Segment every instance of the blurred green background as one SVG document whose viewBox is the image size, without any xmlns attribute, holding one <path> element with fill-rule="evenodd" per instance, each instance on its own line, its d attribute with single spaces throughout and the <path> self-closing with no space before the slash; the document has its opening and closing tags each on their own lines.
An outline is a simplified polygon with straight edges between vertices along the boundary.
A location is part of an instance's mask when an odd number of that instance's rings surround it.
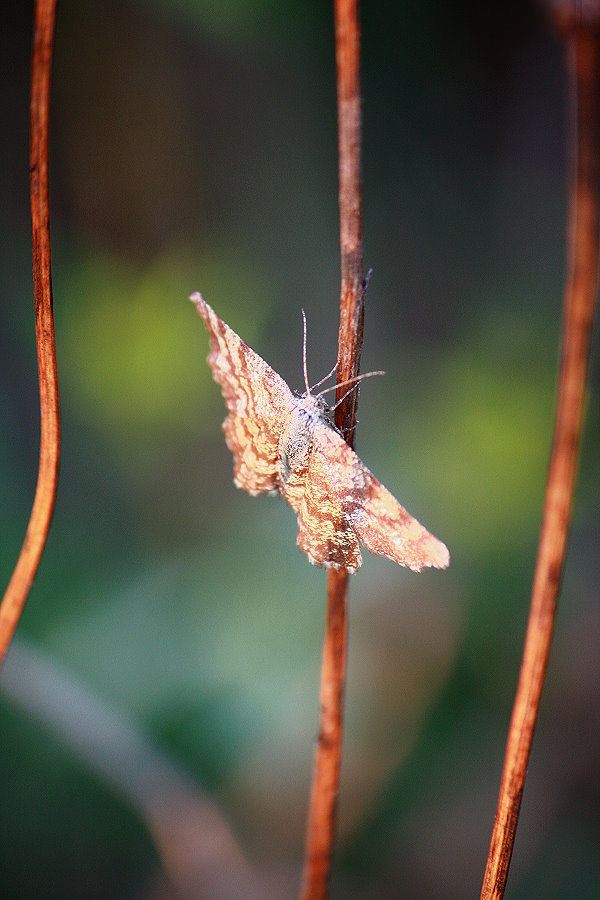
<svg viewBox="0 0 600 900">
<path fill-rule="evenodd" d="M 283 502 L 236 492 L 221 428 L 225 405 L 206 365 L 207 335 L 187 297 L 194 289 L 295 388 L 301 388 L 301 306 L 307 313 L 309 372 L 314 382 L 329 370 L 336 356 L 339 280 L 333 20 L 329 2 L 95 2 L 60 0 L 58 11 L 52 103 L 51 181 L 54 295 L 62 419 L 61 476 L 54 520 L 40 570 L 0 681 L 2 893 L 7 896 L 173 896 L 294 896 L 299 883 L 317 716 L 326 575 L 310 566 L 295 546 L 296 517 Z M 339 843 L 332 884 L 333 897 L 474 897 L 480 891 L 525 627 L 551 435 L 564 267 L 566 98 L 562 47 L 534 5 L 513 2 L 489 9 L 468 0 L 451 5 L 422 0 L 400 5 L 363 2 L 364 186 L 364 265 L 375 270 L 367 298 L 362 370 L 385 368 L 387 376 L 362 385 L 356 446 L 369 468 L 451 549 L 451 569 L 418 576 L 369 554 L 351 585 L 350 641 Z M 596 335 L 586 427 L 567 569 L 507 892 L 507 897 L 597 897 L 600 892 L 600 686 L 598 340 Z M 6 585 L 24 535 L 35 487 L 39 438 L 28 196 L 28 104 L 32 3 L 3 4 L 0 16 L 2 119 L 0 241 L 0 567 Z"/>
</svg>

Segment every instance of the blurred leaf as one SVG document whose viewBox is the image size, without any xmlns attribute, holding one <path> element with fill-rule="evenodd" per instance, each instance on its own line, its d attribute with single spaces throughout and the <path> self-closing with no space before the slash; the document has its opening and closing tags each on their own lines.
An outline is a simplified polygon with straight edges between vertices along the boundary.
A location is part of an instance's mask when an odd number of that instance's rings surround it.
<svg viewBox="0 0 600 900">
<path fill-rule="evenodd" d="M 177 435 L 199 435 L 207 428 L 214 431 L 214 417 L 206 417 L 207 409 L 220 403 L 204 360 L 208 351 L 208 339 L 202 324 L 188 298 L 192 290 L 201 289 L 215 305 L 220 296 L 243 298 L 239 325 L 250 338 L 258 331 L 259 317 L 265 313 L 265 292 L 248 266 L 214 250 L 199 258 L 190 251 L 172 249 L 145 269 L 129 265 L 123 257 L 106 257 L 91 253 L 76 260 L 63 281 L 56 278 L 61 294 L 61 305 L 57 312 L 62 382 L 81 415 L 102 432 L 105 440 L 117 451 L 131 456 L 142 448 L 151 453 L 159 450 L 162 439 Z M 252 305 L 252 297 L 261 299 Z"/>
<path fill-rule="evenodd" d="M 538 338 L 548 330 L 548 324 L 529 309 L 524 314 L 511 316 L 510 331 L 492 327 L 486 332 L 487 321 L 483 319 L 477 339 L 464 341 L 439 363 L 436 386 L 428 385 L 429 407 L 424 409 L 418 402 L 412 404 L 409 427 L 403 422 L 402 441 L 418 479 L 428 493 L 445 506 L 455 536 L 469 555 L 488 552 L 494 547 L 502 547 L 504 553 L 538 527 L 552 435 L 555 372 L 552 359 L 548 359 L 548 340 Z"/>
</svg>

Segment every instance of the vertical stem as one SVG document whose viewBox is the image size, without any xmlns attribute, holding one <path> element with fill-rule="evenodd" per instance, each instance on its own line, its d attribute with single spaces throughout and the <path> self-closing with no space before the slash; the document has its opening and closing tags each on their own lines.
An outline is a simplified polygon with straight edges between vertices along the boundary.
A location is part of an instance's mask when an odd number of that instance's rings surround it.
<svg viewBox="0 0 600 900">
<path fill-rule="evenodd" d="M 347 622 L 347 595 L 348 575 L 346 571 L 329 570 L 327 585 L 327 620 L 322 660 L 320 698 L 320 723 L 309 809 L 304 876 L 302 895 L 305 900 L 322 900 L 327 896 L 329 879 L 336 829 L 336 811 L 341 765 L 341 756 L 343 733 L 343 712 L 346 666 Z"/>
<path fill-rule="evenodd" d="M 57 486 L 60 436 L 57 373 L 52 304 L 48 180 L 48 136 L 50 80 L 53 46 L 56 0 L 36 0 L 32 57 L 30 160 L 30 180 L 35 321 L 39 376 L 41 419 L 40 456 L 37 486 L 26 535 L 17 563 L 0 607 L 0 664 L 11 641 L 38 567 L 45 544 L 52 514 Z"/>
<path fill-rule="evenodd" d="M 361 156 L 360 45 L 357 0 L 335 0 L 335 22 L 338 122 L 339 191 L 341 269 L 340 320 L 338 343 L 337 379 L 339 383 L 358 375 L 363 335 L 364 308 L 363 303 L 364 282 L 363 270 L 362 235 Z M 353 446 L 358 392 L 353 391 L 336 411 L 336 424 L 347 435 L 346 441 Z M 340 399 L 341 392 L 337 392 L 336 399 Z"/>
<path fill-rule="evenodd" d="M 363 302 L 364 288 L 362 250 L 361 181 L 361 123 L 359 70 L 360 46 L 357 0 L 334 0 L 337 81 L 341 282 L 337 377 L 338 384 L 358 374 L 363 333 Z M 322 662 L 320 697 L 320 726 L 311 791 L 302 895 L 305 900 L 322 900 L 327 894 L 335 836 L 343 733 L 343 711 L 346 670 L 348 571 L 329 569 L 327 581 L 327 620 Z M 336 424 L 344 433 L 349 444 L 353 444 L 358 392 L 352 391 L 336 410 Z M 338 401 L 343 393 L 342 389 L 337 392 Z"/>
<path fill-rule="evenodd" d="M 594 23 L 571 22 L 567 35 L 568 71 L 572 95 L 576 100 L 576 138 L 572 141 L 569 196 L 568 247 L 569 267 L 564 296 L 561 359 L 553 441 L 546 489 L 544 509 L 524 652 L 508 737 L 498 804 L 481 894 L 481 898 L 501 898 L 504 893 L 513 847 L 529 754 L 549 655 L 559 589 L 565 558 L 582 424 L 590 341 L 598 279 L 600 130 L 600 31 L 597 19 Z"/>
</svg>

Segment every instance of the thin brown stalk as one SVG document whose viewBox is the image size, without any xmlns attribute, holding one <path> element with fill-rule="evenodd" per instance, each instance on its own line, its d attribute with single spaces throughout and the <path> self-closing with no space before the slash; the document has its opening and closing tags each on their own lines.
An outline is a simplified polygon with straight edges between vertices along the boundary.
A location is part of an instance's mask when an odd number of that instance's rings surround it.
<svg viewBox="0 0 600 900">
<path fill-rule="evenodd" d="M 41 421 L 40 456 L 37 486 L 26 535 L 18 560 L 0 607 L 0 664 L 11 641 L 37 570 L 46 540 L 54 504 L 57 483 L 60 439 L 58 391 L 52 302 L 48 182 L 48 137 L 50 80 L 53 46 L 56 0 L 36 0 L 34 16 L 30 124 L 30 183 L 32 230 L 33 273 L 36 335 L 40 391 Z"/>
<path fill-rule="evenodd" d="M 599 215 L 598 199 L 600 155 L 600 32 L 597 19 L 594 23 L 572 22 L 567 32 L 567 65 L 573 98 L 576 103 L 576 138 L 572 143 L 572 167 L 569 190 L 568 250 L 569 266 L 564 296 L 561 359 L 553 441 L 546 489 L 544 509 L 524 652 L 508 737 L 498 803 L 481 895 L 485 899 L 503 897 L 513 847 L 525 777 L 540 699 L 549 656 L 559 589 L 565 558 L 582 424 L 590 341 L 598 279 Z"/>
<path fill-rule="evenodd" d="M 363 333 L 363 296 L 364 292 L 362 246 L 361 187 L 361 120 L 359 71 L 360 45 L 357 0 L 334 0 L 337 81 L 341 281 L 337 376 L 338 384 L 358 375 Z M 336 817 L 341 761 L 346 664 L 348 572 L 330 569 L 327 578 L 327 620 L 322 662 L 320 696 L 320 724 L 310 799 L 302 895 L 305 900 L 320 900 L 327 896 L 330 871 L 336 831 Z M 349 445 L 353 444 L 358 392 L 352 391 L 336 410 L 336 424 L 343 430 Z M 339 388 L 335 399 L 340 399 L 344 392 Z"/>
</svg>

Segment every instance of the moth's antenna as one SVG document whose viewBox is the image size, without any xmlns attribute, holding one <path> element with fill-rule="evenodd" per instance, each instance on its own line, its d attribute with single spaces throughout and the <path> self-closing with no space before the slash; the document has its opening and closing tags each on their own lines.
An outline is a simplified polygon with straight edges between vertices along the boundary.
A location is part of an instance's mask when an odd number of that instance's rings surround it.
<svg viewBox="0 0 600 900">
<path fill-rule="evenodd" d="M 330 409 L 330 411 L 335 411 L 340 404 L 358 387 L 358 383 L 355 383 Z M 357 376 L 356 381 L 360 381 L 363 377 L 369 377 L 373 375 L 384 375 L 384 372 L 371 372 L 361 375 Z M 341 384 L 346 384 L 349 382 L 343 382 Z M 357 423 L 352 427 L 355 428 Z M 338 387 L 339 385 L 334 386 Z"/>
<path fill-rule="evenodd" d="M 314 385 L 311 388 L 311 392 L 317 387 L 318 387 L 325 382 L 335 373 L 337 366 L 337 361 L 336 363 L 328 374 Z"/>
<path fill-rule="evenodd" d="M 363 285 L 361 295 L 361 300 L 364 300 L 369 284 L 371 278 L 373 273 L 373 269 L 371 267 L 367 272 L 365 276 L 363 281 Z"/>
<path fill-rule="evenodd" d="M 304 309 L 301 309 L 303 320 L 303 368 L 304 378 L 307 396 L 310 395 L 310 388 L 308 380 L 307 369 L 307 328 L 306 317 Z"/>
<path fill-rule="evenodd" d="M 335 411 L 340 404 L 355 390 L 356 390 L 359 384 L 354 384 L 337 402 L 330 408 L 329 412 Z"/>
<path fill-rule="evenodd" d="M 318 394 L 321 396 L 327 392 L 352 383 L 359 381 L 363 378 L 375 375 L 385 375 L 384 371 L 377 371 L 364 374 L 332 386 L 323 390 Z M 368 288 L 373 271 L 371 267 L 364 277 L 361 294 L 361 300 L 363 300 Z M 337 361 L 331 371 L 311 388 L 312 391 L 328 380 L 334 373 L 337 367 Z M 349 390 L 332 408 L 334 411 L 340 403 L 350 394 Z"/>
<path fill-rule="evenodd" d="M 306 392 L 307 396 L 311 395 L 311 391 L 318 387 L 328 380 L 335 373 L 337 366 L 337 361 L 329 373 L 311 387 L 309 385 L 307 371 L 306 345 L 307 341 L 307 328 L 305 310 L 301 309 L 303 320 L 303 369 Z M 332 386 L 320 392 L 319 396 L 338 387 L 353 383 L 367 377 L 374 375 L 384 375 L 386 372 L 379 371 L 364 374 Z M 361 295 L 361 300 L 364 299 L 373 271 L 371 267 L 367 272 L 364 278 Z M 335 409 L 337 405 L 342 401 L 340 400 L 332 409 Z M 345 394 L 343 399 L 349 394 Z"/>
<path fill-rule="evenodd" d="M 319 391 L 319 396 L 338 388 L 358 382 L 366 378 L 374 376 L 381 376 L 387 374 L 383 371 L 372 371 L 364 374 L 360 374 L 352 378 L 329 387 L 320 392 Z M 334 410 L 341 401 L 340 399 L 333 408 Z M 344 395 L 343 399 L 347 396 L 349 392 Z"/>
</svg>

